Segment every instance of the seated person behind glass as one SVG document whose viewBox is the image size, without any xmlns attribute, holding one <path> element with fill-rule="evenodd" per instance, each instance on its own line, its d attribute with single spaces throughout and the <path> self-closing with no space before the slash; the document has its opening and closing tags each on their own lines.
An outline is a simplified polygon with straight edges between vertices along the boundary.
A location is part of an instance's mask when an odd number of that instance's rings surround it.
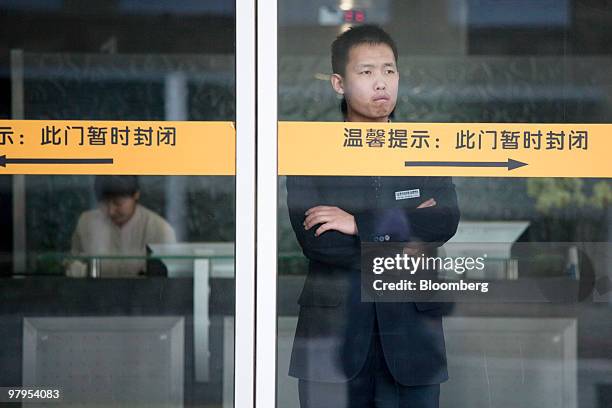
<svg viewBox="0 0 612 408">
<path fill-rule="evenodd" d="M 137 176 L 96 176 L 94 186 L 96 196 L 100 207 L 82 213 L 72 237 L 71 250 L 72 255 L 81 256 L 100 256 L 99 269 L 99 277 L 134 277 L 144 274 L 146 263 L 146 245 L 152 243 L 171 243 L 176 242 L 175 232 L 168 222 L 157 214 L 138 203 L 140 196 Z M 83 277 L 87 275 L 88 266 L 82 260 L 71 261 L 65 274 L 74 277 Z M 138 255 L 141 259 L 133 259 Z"/>
</svg>

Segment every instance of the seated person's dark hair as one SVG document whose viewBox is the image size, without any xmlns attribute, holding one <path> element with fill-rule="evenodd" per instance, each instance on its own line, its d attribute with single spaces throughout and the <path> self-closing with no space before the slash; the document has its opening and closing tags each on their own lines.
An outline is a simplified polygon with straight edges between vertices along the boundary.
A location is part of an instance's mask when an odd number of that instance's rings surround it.
<svg viewBox="0 0 612 408">
<path fill-rule="evenodd" d="M 139 185 L 137 176 L 126 176 L 109 175 L 105 176 L 95 176 L 94 189 L 96 197 L 98 201 L 119 197 L 132 196 L 139 191 Z"/>
<path fill-rule="evenodd" d="M 389 46 L 393 52 L 396 62 L 398 58 L 397 46 L 388 33 L 376 25 L 367 24 L 350 28 L 338 36 L 331 45 L 332 72 L 344 76 L 346 67 L 348 60 L 351 47 L 362 44 L 369 44 L 374 45 L 381 44 L 385 44 Z M 346 101 L 343 97 L 341 104 L 341 110 L 344 117 L 347 113 L 347 106 Z M 390 118 L 394 115 L 395 110 L 391 113 Z"/>
</svg>

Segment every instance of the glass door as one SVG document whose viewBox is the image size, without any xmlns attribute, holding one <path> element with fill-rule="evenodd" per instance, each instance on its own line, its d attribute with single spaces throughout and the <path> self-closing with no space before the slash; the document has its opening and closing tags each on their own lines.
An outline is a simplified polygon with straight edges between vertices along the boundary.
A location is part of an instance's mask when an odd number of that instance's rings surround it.
<svg viewBox="0 0 612 408">
<path fill-rule="evenodd" d="M 278 49 L 264 53 L 266 84 L 259 97 L 277 105 L 277 113 L 266 107 L 259 120 L 277 118 L 276 141 L 269 140 L 275 132 L 268 127 L 259 150 L 260 171 L 270 178 L 275 157 L 277 184 L 259 183 L 264 207 L 259 228 L 275 226 L 275 243 L 270 242 L 271 232 L 257 250 L 266 260 L 276 251 L 276 264 L 260 272 L 258 332 L 258 363 L 269 362 L 259 372 L 260 406 L 297 407 L 384 407 L 388 406 L 461 407 L 547 406 L 552 407 L 602 407 L 610 404 L 610 313 L 611 239 L 610 199 L 612 168 L 604 152 L 610 147 L 609 48 L 605 43 L 610 6 L 579 1 L 538 2 L 524 1 L 322 1 L 311 3 L 283 0 L 265 7 L 266 26 L 260 29 L 259 45 Z"/>
<path fill-rule="evenodd" d="M 254 221 L 254 180 L 248 177 L 254 169 L 254 44 L 248 40 L 255 29 L 253 7 L 236 8 L 234 1 L 170 3 L 123 0 L 83 2 L 66 1 L 0 2 L 4 33 L 0 58 L 3 90 L 0 132 L 2 227 L 0 269 L 0 323 L 3 347 L 0 357 L 0 402 L 46 402 L 59 399 L 65 406 L 252 406 L 253 391 Z"/>
</svg>

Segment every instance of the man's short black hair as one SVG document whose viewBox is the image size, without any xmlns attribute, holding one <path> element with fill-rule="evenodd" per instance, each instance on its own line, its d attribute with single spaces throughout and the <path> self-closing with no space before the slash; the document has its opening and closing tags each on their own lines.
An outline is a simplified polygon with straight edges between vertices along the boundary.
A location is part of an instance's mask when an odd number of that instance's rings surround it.
<svg viewBox="0 0 612 408">
<path fill-rule="evenodd" d="M 332 72 L 344 76 L 348 61 L 350 49 L 355 46 L 362 44 L 370 44 L 372 45 L 385 44 L 389 46 L 393 52 L 396 63 L 398 58 L 398 54 L 396 45 L 390 35 L 377 25 L 367 24 L 353 27 L 339 35 L 334 41 L 331 46 Z"/>
<path fill-rule="evenodd" d="M 103 176 L 95 176 L 94 189 L 96 197 L 98 201 L 106 200 L 121 197 L 132 196 L 139 191 L 139 185 L 137 176 L 128 176 L 107 175 Z"/>
<path fill-rule="evenodd" d="M 348 62 L 350 49 L 355 46 L 362 44 L 368 44 L 372 45 L 385 44 L 389 46 L 393 52 L 396 63 L 398 58 L 397 46 L 389 34 L 377 25 L 367 24 L 350 28 L 338 36 L 331 45 L 331 53 L 332 69 L 333 73 L 345 76 L 346 67 Z M 340 106 L 343 116 L 347 115 L 348 109 L 346 99 L 343 98 Z M 390 115 L 391 119 L 394 115 L 395 109 Z"/>
</svg>

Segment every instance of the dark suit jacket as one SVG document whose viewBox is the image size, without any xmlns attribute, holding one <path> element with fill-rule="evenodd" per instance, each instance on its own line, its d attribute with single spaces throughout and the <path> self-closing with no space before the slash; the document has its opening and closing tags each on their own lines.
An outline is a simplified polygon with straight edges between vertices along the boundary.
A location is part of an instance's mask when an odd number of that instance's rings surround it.
<svg viewBox="0 0 612 408">
<path fill-rule="evenodd" d="M 445 347 L 439 303 L 374 303 L 361 301 L 360 282 L 360 241 L 410 242 L 415 241 L 444 243 L 455 234 L 459 218 L 455 189 L 450 177 L 327 177 L 287 176 L 288 207 L 292 226 L 305 255 L 309 260 L 309 268 L 304 287 L 299 298 L 300 310 L 291 359 L 289 374 L 298 378 L 317 381 L 344 382 L 355 376 L 362 367 L 368 354 L 371 336 L 377 318 L 382 346 L 387 364 L 394 378 L 403 385 L 437 384 L 447 379 Z M 351 236 L 335 231 L 328 231 L 318 237 L 314 236 L 315 226 L 306 232 L 303 226 L 305 210 L 318 205 L 336 206 L 354 215 L 358 230 L 358 236 Z M 418 190 L 418 197 L 397 200 L 396 192 Z M 416 209 L 419 204 L 433 196 L 438 204 L 433 207 Z"/>
</svg>

